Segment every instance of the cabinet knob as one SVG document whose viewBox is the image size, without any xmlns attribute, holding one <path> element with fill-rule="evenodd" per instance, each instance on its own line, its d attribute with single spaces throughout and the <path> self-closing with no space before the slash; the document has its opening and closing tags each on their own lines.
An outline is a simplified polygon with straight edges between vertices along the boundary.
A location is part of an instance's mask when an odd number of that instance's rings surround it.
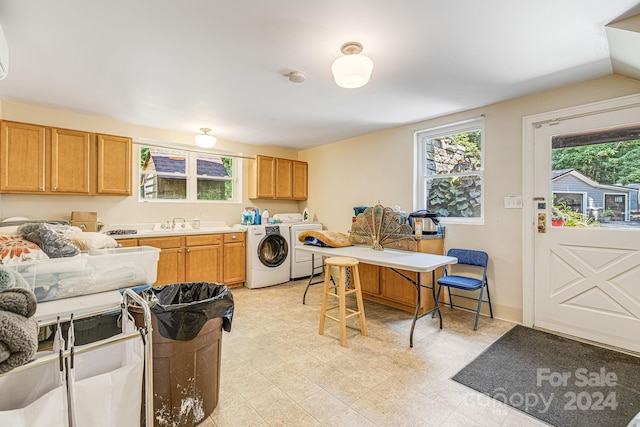
<svg viewBox="0 0 640 427">
<path fill-rule="evenodd" d="M 180 249 L 179 248 L 178 253 L 182 253 L 182 250 Z"/>
<path fill-rule="evenodd" d="M 237 239 L 237 235 L 233 234 L 235 235 L 232 235 L 232 239 L 234 240 Z"/>
<path fill-rule="evenodd" d="M 53 191 L 57 191 L 57 187 L 53 187 L 52 190 Z"/>
<path fill-rule="evenodd" d="M 186 252 L 189 253 L 190 251 L 190 249 L 186 249 Z"/>
<path fill-rule="evenodd" d="M 39 189 L 40 191 L 44 191 L 44 186 L 40 186 Z"/>
</svg>

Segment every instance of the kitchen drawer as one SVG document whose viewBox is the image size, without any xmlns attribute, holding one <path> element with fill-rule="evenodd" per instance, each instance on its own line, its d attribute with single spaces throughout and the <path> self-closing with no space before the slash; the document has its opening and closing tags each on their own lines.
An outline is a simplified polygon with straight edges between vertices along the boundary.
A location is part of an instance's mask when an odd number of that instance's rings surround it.
<svg viewBox="0 0 640 427">
<path fill-rule="evenodd" d="M 154 247 L 162 249 L 175 248 L 179 248 L 182 246 L 181 241 L 181 237 L 178 236 L 174 237 L 154 237 L 142 238 L 138 239 L 138 244 L 142 246 L 145 245 Z"/>
<path fill-rule="evenodd" d="M 245 241 L 245 233 L 241 232 L 236 232 L 238 233 L 230 233 L 224 234 L 224 242 L 226 243 L 241 242 Z"/>
<path fill-rule="evenodd" d="M 216 234 L 214 235 L 193 235 L 185 236 L 185 246 L 213 245 L 222 244 L 223 238 L 221 234 Z"/>
</svg>

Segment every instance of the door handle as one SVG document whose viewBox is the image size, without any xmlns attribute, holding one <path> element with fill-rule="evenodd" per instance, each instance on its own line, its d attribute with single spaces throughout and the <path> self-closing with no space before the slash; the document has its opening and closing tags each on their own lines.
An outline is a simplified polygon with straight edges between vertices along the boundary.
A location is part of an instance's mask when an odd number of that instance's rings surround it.
<svg viewBox="0 0 640 427">
<path fill-rule="evenodd" d="M 538 213 L 538 217 L 537 228 L 538 233 L 546 233 L 546 213 Z"/>
</svg>

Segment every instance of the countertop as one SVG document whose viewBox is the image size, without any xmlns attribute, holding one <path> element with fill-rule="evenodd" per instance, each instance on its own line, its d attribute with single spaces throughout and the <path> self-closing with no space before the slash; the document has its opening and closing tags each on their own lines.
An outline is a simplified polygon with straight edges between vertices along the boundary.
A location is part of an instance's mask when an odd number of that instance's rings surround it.
<svg viewBox="0 0 640 427">
<path fill-rule="evenodd" d="M 160 229 L 158 223 L 117 224 L 110 224 L 106 225 L 101 232 L 107 234 L 106 232 L 114 230 L 136 230 L 136 233 L 122 234 L 111 234 L 110 236 L 116 240 L 121 239 L 141 238 L 152 237 L 161 237 L 187 235 L 215 234 L 245 232 L 247 227 L 237 226 L 228 227 L 223 221 L 210 221 L 208 222 L 202 222 L 200 228 L 193 228 L 190 222 L 183 229 L 179 223 L 173 230 L 169 229 Z"/>
<path fill-rule="evenodd" d="M 414 235 L 412 236 L 416 239 L 414 240 L 422 240 L 439 239 L 444 238 L 444 234 L 439 233 L 437 234 L 427 234 L 420 235 L 418 236 Z"/>
</svg>

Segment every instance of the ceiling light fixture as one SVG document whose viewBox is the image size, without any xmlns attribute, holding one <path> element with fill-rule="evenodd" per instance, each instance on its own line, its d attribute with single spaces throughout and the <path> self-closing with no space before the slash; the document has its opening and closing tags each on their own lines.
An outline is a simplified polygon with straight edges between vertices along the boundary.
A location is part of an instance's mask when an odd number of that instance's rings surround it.
<svg viewBox="0 0 640 427">
<path fill-rule="evenodd" d="M 340 50 L 345 55 L 333 61 L 332 68 L 332 72 L 337 85 L 344 88 L 358 88 L 365 85 L 369 81 L 373 67 L 373 63 L 370 58 L 361 54 L 363 48 L 362 44 L 355 42 L 349 42 L 342 45 Z"/>
<path fill-rule="evenodd" d="M 207 148 L 211 148 L 215 146 L 217 139 L 212 135 L 210 135 L 211 129 L 207 128 L 200 128 L 203 134 L 196 135 L 195 138 L 196 145 L 200 147 Z"/>
<path fill-rule="evenodd" d="M 306 77 L 304 73 L 300 71 L 293 71 L 289 73 L 288 72 L 288 77 L 291 82 L 297 83 L 301 83 L 305 81 Z"/>
</svg>

